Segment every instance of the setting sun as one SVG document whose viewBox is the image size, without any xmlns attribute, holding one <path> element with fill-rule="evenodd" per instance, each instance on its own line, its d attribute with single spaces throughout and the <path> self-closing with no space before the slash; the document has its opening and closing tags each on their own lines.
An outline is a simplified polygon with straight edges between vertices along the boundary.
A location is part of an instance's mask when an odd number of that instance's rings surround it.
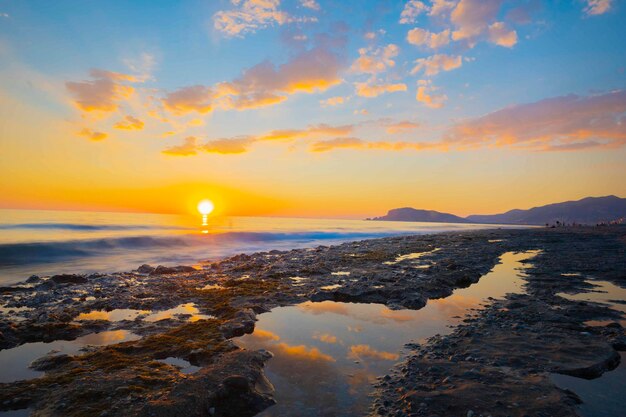
<svg viewBox="0 0 626 417">
<path fill-rule="evenodd" d="M 206 199 L 199 202 L 197 208 L 200 213 L 204 216 L 206 216 L 210 214 L 214 209 L 214 204 L 209 200 Z"/>
</svg>

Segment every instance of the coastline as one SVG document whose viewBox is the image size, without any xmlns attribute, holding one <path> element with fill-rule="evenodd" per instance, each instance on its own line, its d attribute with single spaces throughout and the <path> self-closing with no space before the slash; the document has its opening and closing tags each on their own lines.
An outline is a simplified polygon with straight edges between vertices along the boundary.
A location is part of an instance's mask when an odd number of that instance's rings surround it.
<svg viewBox="0 0 626 417">
<path fill-rule="evenodd" d="M 325 301 L 384 304 L 392 309 L 421 309 L 429 300 L 447 297 L 457 288 L 468 287 L 490 271 L 503 253 L 540 250 L 525 273 L 526 293 L 511 295 L 502 300 L 491 300 L 448 335 L 410 346 L 414 350 L 372 389 L 377 397 L 371 411 L 375 415 L 486 415 L 574 415 L 577 398 L 555 386 L 549 379 L 549 372 L 594 378 L 620 364 L 618 350 L 626 350 L 626 336 L 621 325 L 595 326 L 584 324 L 591 320 L 609 320 L 616 323 L 624 317 L 602 305 L 565 299 L 556 294 L 591 290 L 588 279 L 603 280 L 626 288 L 626 226 L 598 228 L 528 229 L 491 229 L 393 237 L 346 243 L 336 246 L 238 255 L 205 265 L 203 269 L 141 266 L 137 271 L 111 274 L 58 275 L 0 289 L 5 304 L 0 325 L 0 349 L 7 350 L 28 343 L 72 339 L 104 331 L 130 331 L 141 339 L 89 348 L 80 355 L 51 355 L 37 361 L 35 368 L 46 373 L 38 379 L 0 384 L 0 411 L 29 407 L 36 416 L 60 415 L 143 416 L 197 415 L 250 416 L 274 403 L 270 383 L 263 375 L 263 366 L 272 356 L 267 352 L 252 352 L 238 348 L 230 339 L 254 331 L 256 316 L 279 306 Z M 173 315 L 161 321 L 148 321 L 138 318 L 116 321 L 98 319 L 76 321 L 80 314 L 119 309 L 162 311 L 193 302 L 202 318 L 189 322 L 189 315 Z M 189 376 L 158 360 L 170 357 L 181 358 L 202 369 Z M 420 270 L 408 269 L 399 255 L 421 253 L 432 265 Z M 332 272 L 349 271 L 351 279 Z M 307 278 L 296 284 L 292 277 Z M 530 395 L 539 388 L 543 396 Z"/>
</svg>

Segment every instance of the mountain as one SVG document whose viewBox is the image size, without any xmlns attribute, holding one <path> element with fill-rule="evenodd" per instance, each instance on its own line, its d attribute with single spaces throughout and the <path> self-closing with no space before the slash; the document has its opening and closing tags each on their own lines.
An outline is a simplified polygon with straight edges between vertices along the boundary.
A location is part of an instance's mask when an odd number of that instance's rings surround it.
<svg viewBox="0 0 626 417">
<path fill-rule="evenodd" d="M 436 222 L 459 223 L 469 223 L 469 221 L 461 217 L 452 214 L 439 212 L 431 210 L 421 210 L 408 207 L 400 208 L 389 210 L 386 216 L 378 217 L 367 220 L 390 221 L 401 221 L 424 222 Z"/>
<path fill-rule="evenodd" d="M 620 198 L 612 195 L 603 197 L 589 197 L 575 201 L 570 201 L 546 205 L 525 210 L 515 209 L 505 213 L 490 215 L 471 215 L 464 218 L 451 214 L 428 210 L 420 210 L 407 207 L 389 210 L 386 216 L 372 218 L 367 220 L 390 221 L 440 222 L 457 223 L 515 224 L 524 225 L 537 225 L 554 224 L 558 221 L 562 223 L 594 224 L 616 222 L 624 222 L 626 218 L 626 198 Z"/>
<path fill-rule="evenodd" d="M 512 210 L 505 213 L 492 215 L 471 215 L 466 218 L 471 222 L 484 223 L 522 224 L 535 225 L 553 224 L 557 221 L 568 223 L 593 224 L 623 220 L 626 216 L 626 198 L 620 198 L 612 195 L 603 197 L 590 197 L 575 201 L 570 201 L 546 205 L 525 210 Z"/>
</svg>

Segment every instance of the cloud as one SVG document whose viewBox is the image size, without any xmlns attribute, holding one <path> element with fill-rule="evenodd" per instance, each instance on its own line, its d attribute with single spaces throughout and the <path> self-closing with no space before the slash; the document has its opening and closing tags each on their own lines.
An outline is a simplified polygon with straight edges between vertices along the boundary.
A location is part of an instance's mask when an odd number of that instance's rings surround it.
<svg viewBox="0 0 626 417">
<path fill-rule="evenodd" d="M 400 17 L 399 23 L 403 24 L 407 24 L 414 23 L 419 15 L 428 11 L 428 7 L 421 1 L 415 0 L 409 0 L 405 5 Z"/>
<path fill-rule="evenodd" d="M 451 12 L 450 19 L 457 29 L 452 32 L 452 39 L 456 41 L 466 41 L 471 48 L 480 40 L 486 38 L 490 41 L 500 46 L 511 47 L 517 43 L 517 34 L 515 30 L 507 28 L 503 22 L 497 22 L 496 19 L 504 0 L 461 0 Z"/>
<path fill-rule="evenodd" d="M 431 80 L 418 80 L 418 87 L 416 95 L 416 100 L 425 104 L 426 106 L 437 109 L 443 107 L 445 101 L 447 100 L 447 96 L 444 94 L 434 94 L 438 89 L 437 87 L 433 86 Z"/>
<path fill-rule="evenodd" d="M 411 44 L 421 46 L 426 46 L 432 49 L 437 49 L 444 46 L 448 45 L 450 41 L 450 31 L 451 30 L 447 29 L 439 33 L 435 33 L 419 28 L 414 28 L 407 33 L 407 41 Z"/>
<path fill-rule="evenodd" d="M 211 88 L 200 85 L 195 85 L 182 88 L 173 92 L 167 93 L 165 98 L 162 101 L 167 110 L 177 115 L 181 115 L 192 112 L 196 112 L 202 114 L 207 113 L 213 110 L 213 106 L 212 102 L 213 98 L 213 93 Z"/>
<path fill-rule="evenodd" d="M 320 104 L 324 107 L 328 107 L 340 105 L 345 103 L 349 98 L 350 97 L 335 96 L 324 100 L 320 100 Z"/>
<path fill-rule="evenodd" d="M 390 352 L 380 351 L 374 349 L 370 346 L 365 344 L 359 345 L 352 345 L 349 350 L 348 357 L 353 360 L 371 359 L 374 360 L 387 360 L 394 361 L 399 359 L 399 354 Z"/>
<path fill-rule="evenodd" d="M 118 109 L 118 103 L 123 100 L 128 99 L 134 94 L 134 88 L 124 83 L 129 82 L 135 82 L 138 80 L 133 76 L 120 73 L 96 69 L 91 69 L 90 74 L 92 80 L 76 82 L 69 81 L 65 83 L 66 88 L 74 98 L 75 105 L 80 109 L 87 112 L 97 111 L 104 112 L 111 112 Z"/>
<path fill-rule="evenodd" d="M 336 138 L 328 140 L 317 141 L 311 144 L 309 148 L 310 152 L 318 153 L 327 152 L 339 149 L 372 150 L 396 151 L 411 150 L 418 150 L 437 149 L 444 150 L 448 145 L 436 142 L 435 143 L 415 142 L 394 142 L 378 141 L 370 142 L 354 137 L 345 137 L 341 138 Z"/>
<path fill-rule="evenodd" d="M 578 150 L 592 148 L 615 148 L 625 146 L 626 139 L 626 90 L 619 90 L 603 94 L 588 96 L 571 95 L 549 98 L 532 103 L 516 105 L 499 110 L 484 116 L 456 124 L 445 136 L 445 141 L 452 146 L 460 149 L 482 147 L 512 147 L 533 150 Z"/>
<path fill-rule="evenodd" d="M 450 71 L 462 66 L 462 57 L 443 54 L 436 54 L 427 58 L 421 58 L 414 61 L 415 65 L 410 74 L 415 74 L 423 70 L 426 76 L 432 76 L 437 74 L 442 71 Z"/>
<path fill-rule="evenodd" d="M 230 0 L 236 8 L 226 11 L 219 11 L 213 16 L 214 28 L 227 36 L 241 36 L 247 33 L 252 33 L 259 29 L 265 28 L 274 24 L 282 25 L 295 22 L 313 22 L 317 19 L 310 17 L 294 17 L 283 11 L 279 10 L 280 0 Z M 305 3 L 309 5 L 317 4 L 312 0 L 305 0 L 302 4 L 306 7 Z"/>
<path fill-rule="evenodd" d="M 209 140 L 203 144 L 199 143 L 195 137 L 188 137 L 183 144 L 165 149 L 163 153 L 171 155 L 184 156 L 188 156 L 195 155 L 201 152 L 209 153 L 228 154 L 240 154 L 248 152 L 253 145 L 258 142 L 271 141 L 291 141 L 300 139 L 311 138 L 325 137 L 350 134 L 355 127 L 351 125 L 331 126 L 326 124 L 319 124 L 315 125 L 311 125 L 304 129 L 283 129 L 273 130 L 265 134 L 242 136 Z"/>
<path fill-rule="evenodd" d="M 109 136 L 107 134 L 102 132 L 94 131 L 88 128 L 83 128 L 82 130 L 78 132 L 78 135 L 87 138 L 92 141 L 100 141 L 105 139 Z"/>
<path fill-rule="evenodd" d="M 197 142 L 197 138 L 192 136 L 191 136 L 184 139 L 184 143 L 180 145 L 169 147 L 161 152 L 167 155 L 180 156 L 185 156 L 196 155 L 198 151 Z"/>
<path fill-rule="evenodd" d="M 489 26 L 489 39 L 494 43 L 500 46 L 511 48 L 517 43 L 517 34 L 515 30 L 508 29 L 506 25 L 502 22 L 496 22 Z"/>
<path fill-rule="evenodd" d="M 198 148 L 206 153 L 231 154 L 239 154 L 248 152 L 251 145 L 256 141 L 254 138 L 246 137 L 239 138 L 219 139 L 214 140 L 210 140 Z"/>
<path fill-rule="evenodd" d="M 311 93 L 325 90 L 342 82 L 339 73 L 343 66 L 341 58 L 325 46 L 318 46 L 301 53 L 288 62 L 277 67 L 268 61 L 263 62 L 244 71 L 240 77 L 231 82 L 220 84 L 220 96 L 229 96 L 222 103 L 224 108 L 244 109 L 262 107 L 279 103 L 287 99 L 288 95 L 299 93 Z"/>
<path fill-rule="evenodd" d="M 320 6 L 318 2 L 315 0 L 301 0 L 301 3 L 303 7 L 313 10 L 318 11 L 320 10 Z"/>
<path fill-rule="evenodd" d="M 351 67 L 351 70 L 357 73 L 377 74 L 395 66 L 395 62 L 393 59 L 399 54 L 399 47 L 394 44 L 388 44 L 387 46 L 378 48 L 362 48 L 358 51 L 360 56 L 354 62 Z"/>
<path fill-rule="evenodd" d="M 431 16 L 437 16 L 447 12 L 453 9 L 456 5 L 456 1 L 438 0 L 432 0 L 432 5 L 429 14 Z"/>
<path fill-rule="evenodd" d="M 607 12 L 611 9 L 612 4 L 612 0 L 586 0 L 586 5 L 583 11 L 588 15 L 599 15 L 603 14 Z"/>
<path fill-rule="evenodd" d="M 376 97 L 382 94 L 386 93 L 406 91 L 408 87 L 403 83 L 382 84 L 378 84 L 367 82 L 362 83 L 355 83 L 356 90 L 356 94 L 362 97 Z"/>
<path fill-rule="evenodd" d="M 387 124 L 386 129 L 387 134 L 395 134 L 404 133 L 415 129 L 421 126 L 417 123 L 407 121 L 394 122 L 396 123 Z"/>
<path fill-rule="evenodd" d="M 124 120 L 119 122 L 114 125 L 114 128 L 125 130 L 142 130 L 144 127 L 144 122 L 132 116 L 128 115 L 124 119 Z"/>
</svg>

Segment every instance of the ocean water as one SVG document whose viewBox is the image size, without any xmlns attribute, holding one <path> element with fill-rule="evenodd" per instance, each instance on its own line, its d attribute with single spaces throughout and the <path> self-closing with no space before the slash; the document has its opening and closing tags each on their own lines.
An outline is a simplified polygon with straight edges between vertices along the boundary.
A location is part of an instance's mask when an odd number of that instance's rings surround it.
<svg viewBox="0 0 626 417">
<path fill-rule="evenodd" d="M 252 217 L 209 217 L 205 220 L 200 216 L 85 212 L 18 210 L 0 210 L 0 284 L 4 285 L 23 281 L 31 275 L 51 275 L 61 273 L 83 273 L 129 271 L 145 263 L 156 265 L 199 265 L 204 262 L 240 253 L 249 253 L 276 249 L 281 250 L 335 244 L 342 242 L 405 234 L 425 234 L 446 231 L 502 227 L 504 226 L 442 223 L 388 222 L 353 220 Z"/>
</svg>

